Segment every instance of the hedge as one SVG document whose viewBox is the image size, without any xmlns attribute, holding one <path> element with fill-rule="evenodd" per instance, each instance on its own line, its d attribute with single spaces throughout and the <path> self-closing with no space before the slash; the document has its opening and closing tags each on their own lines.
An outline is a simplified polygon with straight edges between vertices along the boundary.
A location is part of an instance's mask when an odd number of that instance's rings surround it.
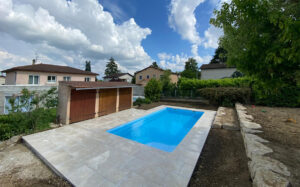
<svg viewBox="0 0 300 187">
<path fill-rule="evenodd" d="M 179 82 L 178 83 L 178 88 L 181 90 L 195 90 L 203 88 L 223 87 L 249 87 L 250 83 L 251 83 L 251 79 L 247 77 L 244 77 L 240 78 L 228 78 L 213 80 L 204 80 L 194 79 L 180 78 Z"/>
<path fill-rule="evenodd" d="M 233 105 L 237 102 L 244 103 L 250 103 L 251 95 L 251 90 L 250 88 L 242 87 L 244 88 L 228 87 L 217 87 L 213 88 L 203 88 L 198 90 L 199 94 L 203 97 L 209 100 L 211 104 L 213 104 L 223 106 L 235 106 Z"/>
</svg>

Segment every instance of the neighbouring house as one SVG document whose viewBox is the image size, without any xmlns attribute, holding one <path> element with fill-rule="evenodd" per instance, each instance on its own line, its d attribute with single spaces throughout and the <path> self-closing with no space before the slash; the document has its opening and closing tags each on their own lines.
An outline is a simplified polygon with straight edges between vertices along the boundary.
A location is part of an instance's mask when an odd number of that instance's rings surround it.
<svg viewBox="0 0 300 187">
<path fill-rule="evenodd" d="M 158 80 L 163 76 L 165 70 L 164 70 L 160 68 L 154 67 L 152 65 L 142 70 L 136 72 L 135 75 L 135 80 L 137 85 L 138 85 L 146 86 L 150 79 L 154 78 Z M 172 72 L 170 76 L 170 79 L 172 83 L 177 83 L 179 78 L 178 74 Z"/>
<path fill-rule="evenodd" d="M 87 82 L 92 81 L 96 81 L 96 76 L 99 74 L 95 73 L 86 71 L 67 66 L 63 66 L 47 64 L 35 64 L 31 65 L 14 67 L 3 71 L 2 72 L 6 73 L 5 85 L 48 85 L 57 86 L 59 81 L 83 81 Z"/>
<path fill-rule="evenodd" d="M 136 85 L 125 82 L 75 82 L 71 81 L 67 82 L 64 81 L 59 83 L 59 87 L 58 94 L 59 103 L 58 107 L 57 114 L 59 121 L 63 124 L 68 124 L 89 119 L 105 115 L 127 109 L 131 108 L 133 103 L 132 97 L 133 93 L 132 89 Z"/>
<path fill-rule="evenodd" d="M 0 114 L 8 114 L 11 107 L 9 101 L 9 99 L 13 96 L 17 97 L 16 98 L 16 102 L 19 102 L 19 96 L 24 88 L 28 89 L 30 91 L 34 91 L 38 94 L 45 92 L 54 87 L 52 86 L 46 85 L 42 86 L 30 85 L 0 85 Z M 24 111 L 26 111 L 25 109 Z"/>
<path fill-rule="evenodd" d="M 5 83 L 5 79 L 6 77 L 2 75 L 0 75 L 0 85 L 6 84 Z"/>
<path fill-rule="evenodd" d="M 118 74 L 114 74 L 110 76 L 107 76 L 103 77 L 104 82 L 105 81 L 114 82 L 114 81 L 121 82 L 126 82 L 131 83 L 133 77 L 134 76 L 128 73 L 116 73 Z"/>
<path fill-rule="evenodd" d="M 200 67 L 201 71 L 201 78 L 202 80 L 213 79 L 219 79 L 231 77 L 233 73 L 237 71 L 238 70 L 234 67 L 230 67 L 225 64 L 204 64 Z"/>
</svg>

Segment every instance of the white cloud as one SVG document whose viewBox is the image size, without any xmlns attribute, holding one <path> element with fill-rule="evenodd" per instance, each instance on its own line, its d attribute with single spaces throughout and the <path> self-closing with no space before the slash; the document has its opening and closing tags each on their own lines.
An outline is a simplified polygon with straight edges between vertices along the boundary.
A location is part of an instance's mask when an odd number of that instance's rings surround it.
<svg viewBox="0 0 300 187">
<path fill-rule="evenodd" d="M 203 44 L 205 48 L 217 48 L 218 46 L 219 39 L 223 34 L 223 30 L 212 25 L 210 25 L 210 27 L 204 32 L 205 38 Z"/>
<path fill-rule="evenodd" d="M 199 34 L 196 29 L 196 24 L 197 20 L 196 20 L 194 12 L 195 10 L 204 0 L 172 0 L 170 4 L 170 8 L 169 23 L 171 27 L 181 35 L 183 39 L 187 40 L 194 44 L 199 44 L 201 41 Z"/>
<path fill-rule="evenodd" d="M 103 10 L 103 6 L 96 0 L 74 0 L 70 1 L 62 0 L 54 0 L 50 1 L 46 0 L 0 0 L 0 32 L 8 34 L 13 38 L 16 46 L 19 45 L 18 40 L 30 44 L 33 51 L 38 52 L 47 62 L 65 63 L 77 67 L 82 67 L 86 58 L 93 61 L 95 68 L 105 66 L 96 64 L 100 63 L 104 63 L 112 56 L 117 60 L 124 70 L 132 72 L 151 63 L 151 59 L 144 49 L 141 45 L 141 41 L 151 34 L 150 28 L 140 28 L 132 18 L 120 24 L 116 24 L 110 13 Z M 94 69 L 92 70 L 101 74 L 105 69 Z M 1 43 L 0 48 L 5 49 L 5 43 Z"/>
<path fill-rule="evenodd" d="M 3 50 L 0 50 L 0 60 L 1 68 L 2 70 L 10 68 L 17 65 L 29 65 L 31 63 L 31 59 L 26 58 L 16 55 L 15 55 Z"/>
<path fill-rule="evenodd" d="M 183 54 L 177 55 L 179 54 L 174 55 L 165 53 L 160 53 L 158 54 L 159 62 L 159 66 L 165 69 L 170 69 L 174 72 L 182 71 L 184 70 L 185 62 L 188 60 L 189 56 L 185 54 Z M 207 63 L 211 60 L 212 56 L 207 56 L 201 57 L 197 55 L 198 56 L 193 57 L 197 62 L 199 67 L 203 64 Z"/>
</svg>

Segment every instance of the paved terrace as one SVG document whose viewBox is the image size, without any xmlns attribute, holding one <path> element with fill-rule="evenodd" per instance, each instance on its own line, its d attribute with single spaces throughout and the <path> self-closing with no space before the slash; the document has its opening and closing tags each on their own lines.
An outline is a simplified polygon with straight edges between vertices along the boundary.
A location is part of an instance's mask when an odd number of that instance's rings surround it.
<svg viewBox="0 0 300 187">
<path fill-rule="evenodd" d="M 161 106 L 147 111 L 143 110 L 131 109 L 101 117 L 69 125 L 59 128 L 23 137 L 26 144 L 51 168 L 59 175 L 66 179 L 75 186 L 170 186 L 174 187 L 179 186 L 187 186 L 210 129 L 213 120 L 215 115 L 215 111 L 199 110 L 205 112 L 195 125 L 173 152 L 170 153 L 135 142 L 106 132 L 107 130 L 145 115 L 163 108 L 167 106 Z M 181 107 L 172 107 L 175 108 L 183 108 Z"/>
</svg>

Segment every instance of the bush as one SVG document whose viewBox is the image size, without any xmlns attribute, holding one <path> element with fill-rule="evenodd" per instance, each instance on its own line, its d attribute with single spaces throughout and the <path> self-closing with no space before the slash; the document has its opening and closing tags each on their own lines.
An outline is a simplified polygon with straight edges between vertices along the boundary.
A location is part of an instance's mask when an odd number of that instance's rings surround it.
<svg viewBox="0 0 300 187">
<path fill-rule="evenodd" d="M 144 89 L 145 97 L 149 99 L 149 100 L 153 102 L 154 101 L 159 101 L 159 100 L 161 96 L 162 90 L 162 86 L 161 82 L 155 79 L 151 79 L 147 84 Z"/>
<path fill-rule="evenodd" d="M 55 122 L 56 118 L 56 110 L 55 108 L 47 109 L 41 108 L 37 108 L 39 109 L 36 109 L 31 112 L 25 113 L 17 112 L 11 113 L 7 115 L 1 115 L 0 118 L 0 140 L 4 140 L 8 139 L 13 136 L 20 134 L 28 134 L 39 131 L 48 129 L 50 128 L 49 124 L 52 122 Z"/>
<path fill-rule="evenodd" d="M 147 98 L 143 99 L 144 98 L 137 98 L 137 100 L 132 104 L 135 106 L 141 106 L 143 104 L 150 104 L 151 102 L 151 100 Z"/>
<path fill-rule="evenodd" d="M 283 85 L 270 88 L 271 87 L 267 85 L 262 82 L 257 81 L 253 84 L 252 88 L 253 96 L 255 103 L 260 105 L 275 106 L 284 106 L 295 107 L 300 106 L 300 87 L 288 85 Z"/>
<path fill-rule="evenodd" d="M 218 87 L 214 88 L 203 88 L 198 90 L 199 94 L 203 97 L 209 100 L 211 104 L 219 105 L 224 106 L 235 106 L 233 105 L 237 102 L 244 103 L 249 103 L 250 101 L 251 96 L 251 92 L 250 88 L 244 88 L 226 87 Z"/>
</svg>

